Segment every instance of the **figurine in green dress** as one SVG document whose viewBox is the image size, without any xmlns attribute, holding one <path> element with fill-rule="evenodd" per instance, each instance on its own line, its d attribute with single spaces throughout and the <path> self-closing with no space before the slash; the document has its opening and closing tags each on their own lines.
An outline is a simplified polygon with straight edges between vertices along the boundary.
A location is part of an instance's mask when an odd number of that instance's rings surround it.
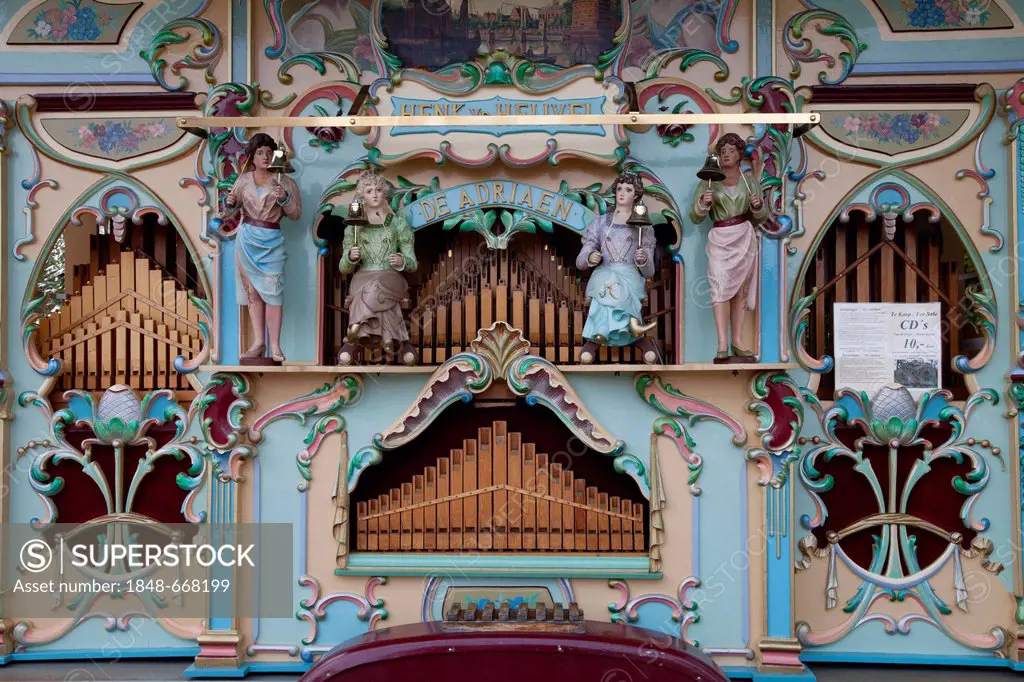
<svg viewBox="0 0 1024 682">
<path fill-rule="evenodd" d="M 716 361 L 727 361 L 730 355 L 751 361 L 756 357 L 752 352 L 741 347 L 745 313 L 756 308 L 759 245 L 756 227 L 768 217 L 768 208 L 761 197 L 759 181 L 740 169 L 740 161 L 745 145 L 743 139 L 735 133 L 727 133 L 717 140 L 715 147 L 721 164 L 722 180 L 701 180 L 695 192 L 689 217 L 697 225 L 710 215 L 714 224 L 708 234 L 707 250 L 708 260 L 708 277 L 718 342 Z M 731 346 L 728 340 L 731 321 Z"/>
<path fill-rule="evenodd" d="M 353 362 L 360 346 L 382 342 L 385 352 L 397 352 L 401 361 L 408 365 L 416 363 L 416 354 L 410 342 L 407 324 L 402 315 L 402 305 L 409 297 L 408 283 L 403 273 L 414 271 L 417 266 L 412 229 L 404 218 L 391 213 L 387 203 L 388 182 L 373 170 L 362 173 L 355 190 L 362 202 L 368 225 L 347 225 L 343 245 L 343 254 L 339 270 L 344 274 L 355 273 L 351 280 L 346 305 L 349 312 L 349 327 L 346 341 L 339 354 L 338 363 L 345 365 Z"/>
</svg>

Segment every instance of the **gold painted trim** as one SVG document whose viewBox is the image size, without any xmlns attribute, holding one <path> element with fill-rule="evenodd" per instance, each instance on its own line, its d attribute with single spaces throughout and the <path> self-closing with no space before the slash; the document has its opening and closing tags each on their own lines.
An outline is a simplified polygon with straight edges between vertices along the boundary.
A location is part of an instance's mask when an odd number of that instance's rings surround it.
<svg viewBox="0 0 1024 682">
<path fill-rule="evenodd" d="M 768 113 L 610 114 L 552 115 L 444 116 L 338 116 L 293 117 L 281 116 L 233 117 L 177 117 L 178 128 L 240 127 L 245 128 L 282 127 L 454 127 L 485 127 L 563 125 L 646 125 L 673 124 L 693 125 L 706 124 L 762 125 L 775 124 L 816 124 L 820 122 L 820 114 L 813 112 L 799 113 Z"/>
</svg>

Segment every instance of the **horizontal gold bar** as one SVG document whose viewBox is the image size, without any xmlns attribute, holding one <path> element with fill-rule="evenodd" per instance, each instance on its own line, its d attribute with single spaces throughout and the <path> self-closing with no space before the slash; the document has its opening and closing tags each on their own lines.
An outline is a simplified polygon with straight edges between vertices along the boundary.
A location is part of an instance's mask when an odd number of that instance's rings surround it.
<svg viewBox="0 0 1024 682">
<path fill-rule="evenodd" d="M 177 117 L 178 128 L 221 128 L 228 127 L 251 128 L 276 127 L 457 127 L 553 126 L 582 125 L 651 125 L 672 124 L 695 125 L 724 124 L 747 125 L 790 124 L 817 124 L 820 120 L 820 114 L 813 112 L 799 113 L 743 113 L 619 114 L 541 115 L 451 116 L 375 116 L 289 117 L 274 116 L 262 117 Z"/>
</svg>

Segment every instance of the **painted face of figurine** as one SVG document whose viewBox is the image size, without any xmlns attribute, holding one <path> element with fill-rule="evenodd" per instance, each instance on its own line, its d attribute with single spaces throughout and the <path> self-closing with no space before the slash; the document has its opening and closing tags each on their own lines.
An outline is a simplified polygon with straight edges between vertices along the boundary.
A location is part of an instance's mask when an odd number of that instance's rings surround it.
<svg viewBox="0 0 1024 682">
<path fill-rule="evenodd" d="M 722 168 L 734 168 L 738 166 L 740 161 L 740 152 L 733 144 L 723 144 L 719 155 Z"/>
<path fill-rule="evenodd" d="M 262 170 L 266 170 L 270 166 L 274 151 L 270 146 L 264 146 L 257 149 L 254 154 L 253 163 L 255 168 Z"/>
<path fill-rule="evenodd" d="M 636 195 L 636 191 L 633 185 L 629 183 L 619 183 L 616 188 L 616 205 L 632 207 L 635 202 Z"/>
<path fill-rule="evenodd" d="M 364 203 L 369 209 L 376 210 L 384 206 L 387 193 L 385 187 L 380 184 L 374 184 L 365 188 L 362 193 Z"/>
</svg>

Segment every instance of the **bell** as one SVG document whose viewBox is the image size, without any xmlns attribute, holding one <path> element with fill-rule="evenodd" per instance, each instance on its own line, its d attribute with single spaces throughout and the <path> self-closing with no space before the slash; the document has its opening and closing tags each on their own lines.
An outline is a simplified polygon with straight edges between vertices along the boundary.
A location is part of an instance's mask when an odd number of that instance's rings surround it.
<svg viewBox="0 0 1024 682">
<path fill-rule="evenodd" d="M 649 211 L 645 204 L 639 202 L 634 204 L 631 216 L 626 221 L 628 225 L 635 226 L 646 226 L 653 225 L 649 215 Z"/>
<path fill-rule="evenodd" d="M 363 204 L 359 199 L 355 199 L 349 204 L 347 216 L 345 220 L 345 225 L 364 225 L 368 224 Z"/>
<path fill-rule="evenodd" d="M 697 173 L 697 177 L 702 180 L 710 181 L 721 181 L 725 179 L 725 175 L 721 168 L 719 156 L 715 153 L 711 153 L 706 158 L 705 164 Z"/>
<path fill-rule="evenodd" d="M 287 152 L 282 146 L 274 151 L 268 170 L 275 173 L 293 173 L 295 170 L 290 163 Z"/>
</svg>

